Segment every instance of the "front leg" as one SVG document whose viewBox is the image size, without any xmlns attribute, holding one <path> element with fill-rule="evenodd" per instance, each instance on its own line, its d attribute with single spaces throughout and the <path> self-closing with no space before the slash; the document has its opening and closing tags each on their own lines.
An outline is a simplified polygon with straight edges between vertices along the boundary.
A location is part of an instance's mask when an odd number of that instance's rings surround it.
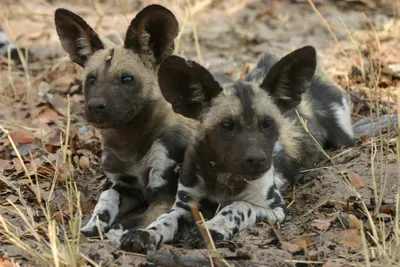
<svg viewBox="0 0 400 267">
<path fill-rule="evenodd" d="M 285 208 L 283 200 L 278 191 L 274 191 L 275 193 L 268 195 L 273 198 L 266 199 L 265 206 L 259 206 L 243 201 L 236 201 L 225 207 L 211 220 L 205 222 L 205 226 L 209 229 L 211 235 L 215 242 L 216 241 L 229 240 L 238 232 L 264 220 L 272 224 L 279 222 L 284 222 L 285 218 Z M 204 247 L 204 242 L 196 243 L 197 247 Z"/>
<path fill-rule="evenodd" d="M 130 188 L 123 184 L 114 184 L 111 188 L 102 192 L 91 217 L 87 224 L 81 228 L 81 232 L 86 236 L 95 236 L 99 235 L 99 230 L 104 233 L 108 231 L 114 222 L 118 215 L 122 215 L 136 207 L 140 204 L 140 200 L 142 193 L 137 190 Z M 97 219 L 99 222 L 99 229 L 97 225 Z"/>
<path fill-rule="evenodd" d="M 120 242 L 121 247 L 123 250 L 141 253 L 146 253 L 149 251 L 157 249 L 161 244 L 178 240 L 191 228 L 195 226 L 195 222 L 192 218 L 188 202 L 192 200 L 197 202 L 201 198 L 200 191 L 193 188 L 185 188 L 183 185 L 179 184 L 176 200 L 172 208 L 168 212 L 158 217 L 156 221 L 152 223 L 144 230 L 130 230 L 125 232 L 122 236 Z"/>
</svg>

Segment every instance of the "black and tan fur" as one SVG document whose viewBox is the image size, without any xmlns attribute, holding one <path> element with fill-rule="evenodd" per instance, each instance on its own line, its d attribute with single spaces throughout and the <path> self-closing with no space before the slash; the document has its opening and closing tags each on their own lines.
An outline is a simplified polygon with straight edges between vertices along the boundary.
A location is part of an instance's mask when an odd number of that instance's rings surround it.
<svg viewBox="0 0 400 267">
<path fill-rule="evenodd" d="M 74 62 L 83 67 L 82 79 L 84 83 L 85 105 L 85 118 L 92 124 L 101 129 L 102 145 L 102 168 L 112 183 L 111 187 L 101 193 L 99 200 L 89 221 L 81 230 L 87 236 L 99 234 L 96 224 L 98 218 L 101 231 L 107 232 L 118 216 L 144 206 L 149 206 L 144 214 L 130 221 L 123 223 L 123 229 L 131 229 L 145 227 L 172 206 L 177 186 L 177 167 L 183 160 L 184 152 L 192 134 L 193 121 L 173 112 L 171 106 L 163 97 L 158 86 L 157 77 L 158 66 L 162 60 L 174 52 L 174 39 L 178 33 L 178 22 L 169 10 L 159 5 L 151 5 L 140 11 L 132 21 L 127 31 L 126 38 L 123 46 L 106 46 L 93 29 L 79 16 L 65 9 L 58 9 L 55 14 L 55 24 L 63 47 Z"/>
<path fill-rule="evenodd" d="M 312 167 L 321 155 L 316 145 L 300 124 L 296 111 L 306 120 L 308 128 L 314 137 L 323 147 L 349 145 L 353 144 L 353 136 L 348 105 L 341 91 L 318 75 L 314 75 L 316 67 L 316 53 L 313 47 L 304 47 L 293 52 L 279 60 L 267 54 L 243 81 L 226 81 L 222 85 L 204 68 L 196 63 L 176 56 L 169 57 L 161 64 L 158 77 L 161 90 L 176 112 L 202 122 L 194 141 L 188 146 L 174 206 L 144 230 L 133 230 L 124 233 L 120 240 L 122 249 L 137 252 L 144 252 L 155 249 L 162 243 L 173 242 L 183 239 L 194 242 L 198 247 L 203 245 L 190 212 L 189 202 L 194 201 L 198 207 L 209 219 L 205 223 L 215 241 L 230 239 L 237 232 L 260 221 L 264 220 L 273 223 L 285 221 L 285 205 L 280 192 L 284 186 L 293 184 L 299 175 L 300 170 Z M 219 204 L 221 209 L 214 215 Z"/>
</svg>

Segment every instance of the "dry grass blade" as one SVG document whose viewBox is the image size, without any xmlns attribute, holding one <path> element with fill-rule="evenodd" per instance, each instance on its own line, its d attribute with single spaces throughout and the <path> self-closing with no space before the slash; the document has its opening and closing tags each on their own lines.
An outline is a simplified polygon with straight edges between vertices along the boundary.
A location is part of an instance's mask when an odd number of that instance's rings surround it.
<svg viewBox="0 0 400 267">
<path fill-rule="evenodd" d="M 192 23 L 192 27 L 193 33 L 194 38 L 196 47 L 196 51 L 198 59 L 200 65 L 203 65 L 203 61 L 200 49 L 199 41 L 197 33 L 196 23 L 193 15 L 190 3 L 188 0 L 186 0 L 186 9 L 189 15 L 189 17 Z"/>
<path fill-rule="evenodd" d="M 192 214 L 194 218 L 197 223 L 197 226 L 201 235 L 203 239 L 206 243 L 207 244 L 207 248 L 212 251 L 215 256 L 219 261 L 216 262 L 217 266 L 221 266 L 221 262 L 222 263 L 227 266 L 231 266 L 222 256 L 218 251 L 215 246 L 214 242 L 210 233 L 207 227 L 206 226 L 204 218 L 194 202 L 190 202 L 189 205 Z M 210 262 L 212 266 L 214 262 L 212 258 L 210 255 Z"/>
</svg>

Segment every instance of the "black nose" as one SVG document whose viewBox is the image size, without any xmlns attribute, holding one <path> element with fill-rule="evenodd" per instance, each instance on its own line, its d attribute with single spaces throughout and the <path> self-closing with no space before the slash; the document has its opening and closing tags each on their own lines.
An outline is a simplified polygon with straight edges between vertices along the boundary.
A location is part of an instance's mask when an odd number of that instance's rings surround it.
<svg viewBox="0 0 400 267">
<path fill-rule="evenodd" d="M 105 110 L 107 106 L 107 101 L 106 103 L 105 99 L 100 98 L 97 98 L 89 100 L 88 105 L 90 110 L 94 113 L 99 113 Z"/>
<path fill-rule="evenodd" d="M 244 159 L 248 167 L 255 169 L 257 169 L 259 168 L 265 163 L 266 159 L 266 155 L 263 151 L 259 150 L 252 150 L 254 151 L 249 151 L 245 154 Z"/>
</svg>

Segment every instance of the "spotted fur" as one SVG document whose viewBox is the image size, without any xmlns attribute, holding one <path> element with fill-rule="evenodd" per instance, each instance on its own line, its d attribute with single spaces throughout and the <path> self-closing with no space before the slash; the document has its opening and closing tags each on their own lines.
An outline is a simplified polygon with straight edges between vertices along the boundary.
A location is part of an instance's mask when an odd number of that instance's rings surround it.
<svg viewBox="0 0 400 267">
<path fill-rule="evenodd" d="M 74 62 L 83 67 L 82 81 L 84 79 L 85 107 L 85 116 L 88 121 L 100 129 L 102 140 L 102 168 L 112 183 L 111 187 L 102 192 L 91 218 L 81 230 L 87 236 L 98 235 L 97 220 L 99 221 L 100 231 L 107 232 L 113 226 L 121 231 L 145 227 L 172 206 L 177 187 L 178 177 L 177 167 L 183 162 L 184 152 L 191 137 L 195 122 L 174 112 L 168 102 L 163 97 L 157 84 L 157 74 L 159 63 L 174 51 L 174 39 L 178 33 L 178 22 L 169 10 L 159 5 L 150 5 L 138 13 L 129 26 L 123 46 L 110 45 L 103 41 L 91 27 L 79 16 L 65 9 L 58 9 L 55 14 L 56 27 L 62 46 Z M 117 217 L 146 206 L 148 207 L 147 211 L 132 220 L 115 225 Z"/>
</svg>

